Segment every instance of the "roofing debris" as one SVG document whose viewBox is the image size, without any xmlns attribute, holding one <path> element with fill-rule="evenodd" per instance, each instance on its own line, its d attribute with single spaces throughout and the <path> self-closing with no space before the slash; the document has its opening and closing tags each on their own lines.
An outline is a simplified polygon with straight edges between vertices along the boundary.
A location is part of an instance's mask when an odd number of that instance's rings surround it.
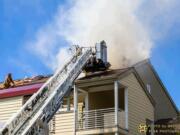
<svg viewBox="0 0 180 135">
<path fill-rule="evenodd" d="M 47 81 L 49 77 L 50 79 L 51 75 L 43 76 L 44 75 L 39 75 L 37 76 L 36 76 L 28 78 L 21 79 L 15 80 L 13 80 L 15 85 L 12 87 L 16 87 L 28 85 L 39 83 L 43 83 Z M 1 82 L 0 85 L 0 90 L 5 89 L 6 89 L 4 86 L 4 82 Z"/>
</svg>

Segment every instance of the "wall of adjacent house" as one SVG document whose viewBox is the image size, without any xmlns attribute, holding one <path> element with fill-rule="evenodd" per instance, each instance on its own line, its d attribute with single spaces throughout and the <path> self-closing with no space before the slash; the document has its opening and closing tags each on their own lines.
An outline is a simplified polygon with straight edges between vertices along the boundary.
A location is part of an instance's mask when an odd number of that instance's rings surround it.
<svg viewBox="0 0 180 135">
<path fill-rule="evenodd" d="M 63 103 L 64 108 L 59 109 L 59 110 L 53 118 L 49 123 L 50 129 L 50 134 L 53 135 L 62 135 L 64 134 L 69 135 L 73 135 L 74 133 L 74 108 L 72 104 L 71 105 L 71 109 L 67 111 L 67 106 L 64 104 Z M 79 113 L 83 111 L 84 107 L 83 109 L 83 103 L 80 101 L 79 100 L 78 107 L 78 111 Z M 80 114 L 78 117 L 80 118 Z"/>
<path fill-rule="evenodd" d="M 129 120 L 129 135 L 134 135 L 139 134 L 138 128 L 140 124 L 146 124 L 146 119 L 148 119 L 152 121 L 154 120 L 154 108 L 150 101 L 148 97 L 134 75 L 134 74 L 131 73 L 131 74 L 124 78 L 120 80 L 120 83 L 128 87 L 128 106 L 129 112 L 128 110 Z"/>
<path fill-rule="evenodd" d="M 52 133 L 50 134 L 58 135 L 62 135 L 64 132 L 67 135 L 72 135 L 74 131 L 73 129 L 75 128 L 73 127 L 74 121 L 74 115 L 72 110 L 71 112 L 59 113 L 58 112 L 50 122 L 50 130 Z M 1 127 L 7 122 L 9 118 L 19 110 L 25 102 L 27 96 L 19 96 L 17 97 L 12 97 L 8 98 L 0 99 L 0 127 Z M 79 104 L 80 109 L 83 107 L 81 106 L 83 105 Z M 63 109 L 66 111 L 67 109 L 68 108 Z M 30 97 L 29 95 L 28 99 Z"/>
<path fill-rule="evenodd" d="M 14 97 L 8 98 L 0 99 L 0 121 L 1 123 L 5 123 L 9 118 L 19 110 L 22 105 L 22 97 L 20 96 L 16 97 Z"/>
<path fill-rule="evenodd" d="M 72 110 L 71 112 L 59 113 L 57 113 L 54 117 L 54 128 L 55 134 L 53 135 L 62 135 L 64 134 L 69 135 L 73 135 L 74 131 L 74 114 Z M 52 120 L 53 122 L 53 119 Z"/>
<path fill-rule="evenodd" d="M 166 94 L 164 89 L 163 88 L 160 84 L 152 70 L 152 69 L 149 64 L 145 64 L 135 67 L 138 73 L 144 82 L 145 84 L 149 84 L 151 88 L 151 94 L 154 99 L 156 103 L 155 110 L 155 120 L 162 119 L 177 117 L 177 113 L 173 105 L 170 101 L 170 100 Z"/>
</svg>

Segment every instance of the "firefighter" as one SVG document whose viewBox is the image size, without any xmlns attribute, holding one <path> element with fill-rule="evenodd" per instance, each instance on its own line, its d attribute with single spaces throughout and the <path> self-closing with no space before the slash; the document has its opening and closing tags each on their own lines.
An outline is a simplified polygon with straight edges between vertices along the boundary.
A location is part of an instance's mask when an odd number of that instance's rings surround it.
<svg viewBox="0 0 180 135">
<path fill-rule="evenodd" d="M 3 84 L 4 86 L 4 88 L 8 88 L 16 86 L 15 85 L 15 84 L 12 78 L 12 74 L 11 73 L 7 73 L 9 74 L 7 75 L 5 80 Z"/>
<path fill-rule="evenodd" d="M 82 48 L 78 46 L 76 46 L 76 55 L 79 56 L 80 56 L 82 52 Z"/>
</svg>

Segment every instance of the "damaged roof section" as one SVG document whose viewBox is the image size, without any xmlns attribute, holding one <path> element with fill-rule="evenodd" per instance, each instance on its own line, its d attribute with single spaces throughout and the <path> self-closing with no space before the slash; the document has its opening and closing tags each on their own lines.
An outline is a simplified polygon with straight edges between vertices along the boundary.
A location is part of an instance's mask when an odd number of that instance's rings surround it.
<svg viewBox="0 0 180 135">
<path fill-rule="evenodd" d="M 0 83 L 0 99 L 5 98 L 20 96 L 27 95 L 31 95 L 33 94 L 40 89 L 43 84 L 51 77 L 51 75 L 45 76 L 40 75 L 38 76 L 33 77 L 20 80 L 14 80 L 15 86 L 13 87 L 8 88 L 4 88 L 4 87 L 3 83 Z"/>
<path fill-rule="evenodd" d="M 43 84 L 51 77 L 51 75 L 45 76 L 40 75 L 38 76 L 33 77 L 20 80 L 14 80 L 15 86 L 13 87 L 8 88 L 4 88 L 4 87 L 3 83 L 0 83 L 0 99 L 5 98 L 14 97 L 18 96 L 31 95 L 33 94 L 40 89 Z"/>
<path fill-rule="evenodd" d="M 51 78 L 51 75 L 43 76 L 44 75 L 39 75 L 34 77 L 22 79 L 16 80 L 14 80 L 15 86 L 12 88 L 23 86 L 36 84 L 41 83 L 43 83 L 47 81 L 50 76 Z M 0 90 L 4 89 L 2 90 L 6 89 L 5 88 L 3 84 L 3 82 L 1 82 L 0 85 Z M 9 87 L 8 89 L 10 89 Z"/>
</svg>

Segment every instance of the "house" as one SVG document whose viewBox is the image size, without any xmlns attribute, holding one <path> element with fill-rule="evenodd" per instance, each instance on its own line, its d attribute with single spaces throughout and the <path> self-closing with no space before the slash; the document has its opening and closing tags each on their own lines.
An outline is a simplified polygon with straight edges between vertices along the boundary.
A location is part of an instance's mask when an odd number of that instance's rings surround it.
<svg viewBox="0 0 180 135">
<path fill-rule="evenodd" d="M 153 126 L 156 121 L 169 118 L 175 118 L 178 116 L 179 112 L 177 108 L 151 64 L 149 60 L 145 60 L 128 68 L 112 70 L 102 71 L 89 74 L 76 80 L 71 93 L 67 93 L 62 106 L 56 114 L 49 124 L 50 134 L 57 135 L 75 135 L 109 135 L 113 134 L 120 135 L 132 135 L 145 134 L 146 130 L 143 125 Z M 30 97 L 34 93 L 38 90 L 49 77 L 37 76 L 38 77 L 15 81 L 17 87 L 6 89 L 0 89 L 0 125 L 6 122 L 13 114 L 17 112 L 20 108 Z"/>
</svg>

